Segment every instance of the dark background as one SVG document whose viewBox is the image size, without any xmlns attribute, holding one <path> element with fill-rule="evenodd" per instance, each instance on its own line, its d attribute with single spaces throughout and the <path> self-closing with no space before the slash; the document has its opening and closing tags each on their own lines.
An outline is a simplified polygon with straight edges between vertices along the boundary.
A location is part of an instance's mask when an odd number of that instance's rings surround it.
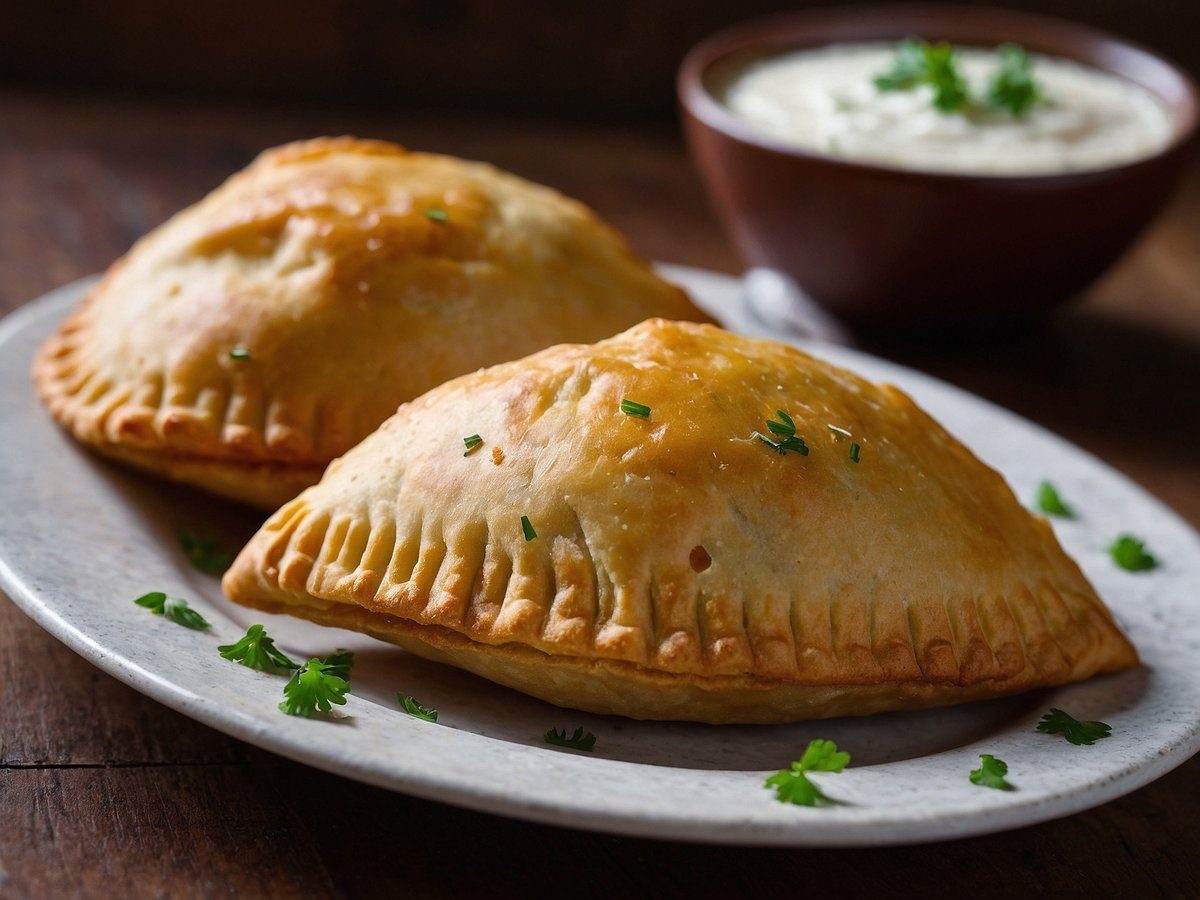
<svg viewBox="0 0 1200 900">
<path fill-rule="evenodd" d="M 610 118 L 665 118 L 673 115 L 673 76 L 687 48 L 715 29 L 753 16 L 809 7 L 839 5 L 833 0 L 785 3 L 768 0 L 608 0 L 541 2 L 526 0 L 299 0 L 209 0 L 194 4 L 165 0 L 16 0 L 0 6 L 0 86 L 44 86 L 148 97 L 172 96 L 199 99 L 467 109 Z M 1119 33 L 1150 46 L 1200 74 L 1200 1 L 1191 0 L 1019 0 L 991 4 L 1069 18 Z"/>
</svg>

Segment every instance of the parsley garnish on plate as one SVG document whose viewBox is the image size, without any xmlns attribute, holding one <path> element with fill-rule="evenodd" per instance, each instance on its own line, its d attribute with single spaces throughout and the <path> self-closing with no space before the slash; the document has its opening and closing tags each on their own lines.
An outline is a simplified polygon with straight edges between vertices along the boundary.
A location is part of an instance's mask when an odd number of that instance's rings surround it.
<svg viewBox="0 0 1200 900">
<path fill-rule="evenodd" d="M 1048 481 L 1043 481 L 1038 485 L 1035 501 L 1036 506 L 1039 511 L 1046 514 L 1064 518 L 1075 518 L 1073 510 L 1064 503 L 1054 486 Z"/>
<path fill-rule="evenodd" d="M 646 419 L 650 417 L 651 407 L 628 399 L 621 399 L 619 406 L 620 411 L 630 416 Z"/>
<path fill-rule="evenodd" d="M 775 788 L 777 801 L 810 807 L 833 802 L 807 777 L 810 772 L 842 772 L 850 760 L 850 753 L 838 750 L 834 741 L 816 739 L 810 742 L 800 760 L 792 762 L 790 768 L 779 771 L 764 781 L 764 788 Z"/>
<path fill-rule="evenodd" d="M 186 529 L 179 531 L 177 538 L 181 550 L 192 565 L 201 572 L 212 575 L 221 575 L 232 563 L 235 554 L 219 550 L 213 537 L 205 535 L 198 535 Z"/>
<path fill-rule="evenodd" d="M 1036 729 L 1039 733 L 1050 734 L 1060 734 L 1070 743 L 1076 745 L 1093 745 L 1096 741 L 1111 736 L 1111 728 L 1108 724 L 1098 721 L 1079 721 L 1059 708 L 1051 708 L 1049 712 L 1043 716 Z"/>
<path fill-rule="evenodd" d="M 402 706 L 406 712 L 412 716 L 429 722 L 436 723 L 438 719 L 438 712 L 435 708 L 425 707 L 418 703 L 412 696 L 397 694 L 398 701 Z"/>
<path fill-rule="evenodd" d="M 209 623 L 204 619 L 200 613 L 190 608 L 185 600 L 171 597 L 162 592 L 150 592 L 135 599 L 135 604 L 151 610 L 154 614 L 159 615 L 185 627 L 195 630 L 203 630 L 210 627 Z"/>
<path fill-rule="evenodd" d="M 1157 559 L 1146 551 L 1143 542 L 1128 534 L 1122 534 L 1109 546 L 1108 551 L 1114 562 L 1120 567 L 1129 571 L 1144 571 L 1156 568 L 1158 564 Z"/>
<path fill-rule="evenodd" d="M 969 779 L 973 784 L 994 789 L 1009 791 L 1015 790 L 1015 786 L 1008 782 L 1005 778 L 1008 772 L 1008 765 L 1003 761 L 989 754 L 984 754 L 980 756 L 981 762 L 980 768 L 972 770 L 969 775 Z"/>
<path fill-rule="evenodd" d="M 467 456 L 474 450 L 483 443 L 483 440 L 479 434 L 473 434 L 463 438 L 465 449 L 463 456 Z"/>
<path fill-rule="evenodd" d="M 592 753 L 596 742 L 596 736 L 590 732 L 585 733 L 583 727 L 577 727 L 569 738 L 565 728 L 560 731 L 553 728 L 546 732 L 543 737 L 546 743 Z"/>
<path fill-rule="evenodd" d="M 221 645 L 217 648 L 220 655 L 225 659 L 237 662 L 250 668 L 268 672 L 298 669 L 299 665 L 277 649 L 261 624 L 253 624 L 248 629 L 245 635 L 233 644 Z"/>
<path fill-rule="evenodd" d="M 1014 116 L 1020 117 L 1041 98 L 1041 91 L 1032 74 L 1032 64 L 1028 55 L 1020 46 L 1009 43 L 997 46 L 997 53 L 1000 59 L 1000 69 L 992 76 L 987 89 L 987 100 L 992 106 L 1006 110 Z"/>
<path fill-rule="evenodd" d="M 279 704 L 279 709 L 284 713 L 295 716 L 311 717 L 316 711 L 329 712 L 333 705 L 345 705 L 345 696 L 351 689 L 347 681 L 331 672 L 336 667 L 318 658 L 312 658 L 295 672 L 283 689 L 284 701 Z"/>
<path fill-rule="evenodd" d="M 327 667 L 327 672 L 348 682 L 354 663 L 354 652 L 340 648 L 321 660 Z"/>
</svg>

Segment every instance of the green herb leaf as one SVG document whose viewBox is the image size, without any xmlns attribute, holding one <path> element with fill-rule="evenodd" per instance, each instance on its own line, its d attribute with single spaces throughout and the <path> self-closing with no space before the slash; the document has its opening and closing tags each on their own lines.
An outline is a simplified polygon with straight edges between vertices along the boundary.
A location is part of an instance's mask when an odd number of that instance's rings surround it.
<svg viewBox="0 0 1200 900">
<path fill-rule="evenodd" d="M 521 525 L 524 537 L 527 543 L 537 538 L 538 535 L 527 516 L 521 516 Z"/>
<path fill-rule="evenodd" d="M 1008 782 L 1005 778 L 1008 772 L 1008 765 L 1003 761 L 989 754 L 984 754 L 980 756 L 981 762 L 980 768 L 971 771 L 968 778 L 974 784 L 995 789 L 1009 791 L 1015 790 L 1015 786 Z"/>
<path fill-rule="evenodd" d="M 896 46 L 891 69 L 875 77 L 874 84 L 879 90 L 887 92 L 913 89 L 925 79 L 926 68 L 925 49 L 928 45 L 923 40 L 911 37 L 902 41 Z"/>
<path fill-rule="evenodd" d="M 799 761 L 793 761 L 789 769 L 783 769 L 764 780 L 764 788 L 775 788 L 777 800 L 803 806 L 814 806 L 833 802 L 808 778 L 808 772 L 842 772 L 850 760 L 849 752 L 839 751 L 833 741 L 817 739 L 809 743 Z"/>
<path fill-rule="evenodd" d="M 431 220 L 441 222 L 448 220 L 448 213 L 443 209 L 436 207 L 429 207 L 424 211 L 424 215 Z"/>
<path fill-rule="evenodd" d="M 483 443 L 483 439 L 477 433 L 463 438 L 465 449 L 463 456 L 467 456 L 475 449 Z"/>
<path fill-rule="evenodd" d="M 190 608 L 185 600 L 171 597 L 162 592 L 152 592 L 135 599 L 135 604 L 149 609 L 154 613 L 190 629 L 197 630 L 203 630 L 210 627 L 209 623 L 204 619 L 200 613 Z"/>
<path fill-rule="evenodd" d="M 628 399 L 622 399 L 619 405 L 620 411 L 628 415 L 645 419 L 649 418 L 652 409 L 648 406 Z"/>
<path fill-rule="evenodd" d="M 411 696 L 397 694 L 397 698 L 400 703 L 406 712 L 415 717 L 429 722 L 436 723 L 438 719 L 438 712 L 436 709 L 422 706 Z"/>
<path fill-rule="evenodd" d="M 177 536 L 180 548 L 191 564 L 200 571 L 212 575 L 220 575 L 232 564 L 234 557 L 233 553 L 218 550 L 215 539 L 209 536 L 201 536 L 187 530 L 181 530 Z"/>
<path fill-rule="evenodd" d="M 1036 730 L 1043 734 L 1062 734 L 1069 743 L 1076 745 L 1093 745 L 1097 740 L 1109 737 L 1112 729 L 1108 724 L 1097 721 L 1079 721 L 1058 708 L 1051 708 L 1038 724 Z"/>
<path fill-rule="evenodd" d="M 1156 568 L 1159 564 L 1155 557 L 1145 551 L 1144 543 L 1127 534 L 1123 534 L 1116 539 L 1108 549 L 1113 560 L 1119 567 L 1131 571 L 1144 571 Z"/>
<path fill-rule="evenodd" d="M 849 449 L 849 459 L 855 463 L 859 463 L 860 459 L 860 453 L 861 449 L 859 444 L 851 442 Z"/>
<path fill-rule="evenodd" d="M 958 67 L 953 47 L 944 41 L 934 45 L 919 39 L 911 38 L 902 42 L 897 46 L 891 70 L 875 77 L 874 84 L 881 91 L 911 90 L 920 85 L 930 85 L 933 90 L 932 104 L 939 110 L 946 113 L 959 111 L 967 105 L 969 98 L 968 86 Z"/>
<path fill-rule="evenodd" d="M 1054 486 L 1048 481 L 1042 481 L 1038 487 L 1035 499 L 1036 506 L 1039 511 L 1046 514 L 1066 518 L 1074 518 L 1074 513 L 1062 500 Z"/>
<path fill-rule="evenodd" d="M 569 738 L 564 727 L 561 732 L 553 728 L 545 733 L 544 739 L 546 743 L 592 753 L 596 742 L 596 736 L 590 732 L 585 733 L 583 727 L 579 726 Z"/>
<path fill-rule="evenodd" d="M 772 433 L 777 435 L 794 436 L 796 433 L 795 422 L 787 413 L 782 410 L 777 410 L 776 413 L 780 421 L 767 420 L 767 424 L 769 429 Z"/>
<path fill-rule="evenodd" d="M 254 624 L 249 627 L 245 635 L 235 643 L 217 646 L 218 652 L 225 659 L 238 662 L 247 667 L 268 672 L 297 669 L 299 665 L 277 649 L 261 624 Z"/>
<path fill-rule="evenodd" d="M 239 346 L 230 350 L 229 357 L 235 360 L 244 360 L 252 358 L 250 350 L 244 347 Z"/>
<path fill-rule="evenodd" d="M 278 705 L 281 711 L 290 715 L 310 717 L 318 711 L 329 712 L 333 705 L 345 705 L 345 695 L 351 691 L 350 685 L 342 678 L 331 672 L 332 666 L 317 658 L 312 658 L 293 674 L 283 690 L 285 700 Z"/>
<path fill-rule="evenodd" d="M 1006 110 L 1015 116 L 1021 116 L 1041 98 L 1041 91 L 1032 74 L 1032 64 L 1027 53 L 1019 46 L 1011 43 L 999 46 L 997 50 L 1000 60 L 1000 69 L 990 80 L 987 90 L 987 100 L 991 105 Z"/>
<path fill-rule="evenodd" d="M 340 678 L 348 682 L 355 661 L 353 652 L 339 647 L 335 652 L 326 656 L 322 661 L 326 668 L 327 673 Z"/>
</svg>

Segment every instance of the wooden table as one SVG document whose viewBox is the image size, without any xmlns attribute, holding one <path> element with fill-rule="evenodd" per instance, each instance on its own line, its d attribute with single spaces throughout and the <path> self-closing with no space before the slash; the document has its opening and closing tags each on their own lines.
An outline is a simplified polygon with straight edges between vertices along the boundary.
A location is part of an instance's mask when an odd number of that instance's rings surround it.
<svg viewBox="0 0 1200 900">
<path fill-rule="evenodd" d="M 1200 758 L 1134 794 L 1072 818 L 995 836 L 913 847 L 830 851 L 723 848 L 605 836 L 523 823 L 388 793 L 277 758 L 169 711 L 89 666 L 0 597 L 0 897 L 325 896 L 567 897 L 902 896 L 1037 894 L 1200 897 Z M 0 94 L 0 311 L 9 311 L 59 285 L 105 267 L 138 236 L 205 193 L 264 146 L 321 133 L 356 133 L 491 161 L 592 203 L 648 257 L 735 272 L 739 264 L 712 217 L 672 124 L 571 123 L 388 112 L 241 110 L 128 104 L 111 99 Z M 1068 437 L 1140 482 L 1200 526 L 1200 167 L 1198 158 L 1174 204 L 1129 257 L 1087 296 L 1026 338 L 987 348 L 870 348 L 980 393 Z"/>
</svg>

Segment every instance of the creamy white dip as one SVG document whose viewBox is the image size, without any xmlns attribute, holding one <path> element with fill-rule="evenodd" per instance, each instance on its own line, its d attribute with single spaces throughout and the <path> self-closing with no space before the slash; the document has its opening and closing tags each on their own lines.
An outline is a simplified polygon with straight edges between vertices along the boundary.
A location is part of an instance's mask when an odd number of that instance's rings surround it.
<svg viewBox="0 0 1200 900">
<path fill-rule="evenodd" d="M 763 134 L 807 150 L 847 159 L 900 168 L 954 173 L 1000 175 L 1047 174 L 1106 168 L 1153 155 L 1170 143 L 1173 128 L 1167 106 L 1147 90 L 1121 78 L 1075 62 L 1032 54 L 1033 72 L 1043 98 L 1022 116 L 974 103 L 965 112 L 943 113 L 932 106 L 933 89 L 926 84 L 907 91 L 879 91 L 872 80 L 892 67 L 893 45 L 852 44 L 797 51 L 757 60 L 733 76 L 719 99 L 738 117 Z M 999 66 L 998 56 L 991 50 L 958 48 L 955 57 L 974 97 L 984 97 L 989 79 Z"/>
</svg>

